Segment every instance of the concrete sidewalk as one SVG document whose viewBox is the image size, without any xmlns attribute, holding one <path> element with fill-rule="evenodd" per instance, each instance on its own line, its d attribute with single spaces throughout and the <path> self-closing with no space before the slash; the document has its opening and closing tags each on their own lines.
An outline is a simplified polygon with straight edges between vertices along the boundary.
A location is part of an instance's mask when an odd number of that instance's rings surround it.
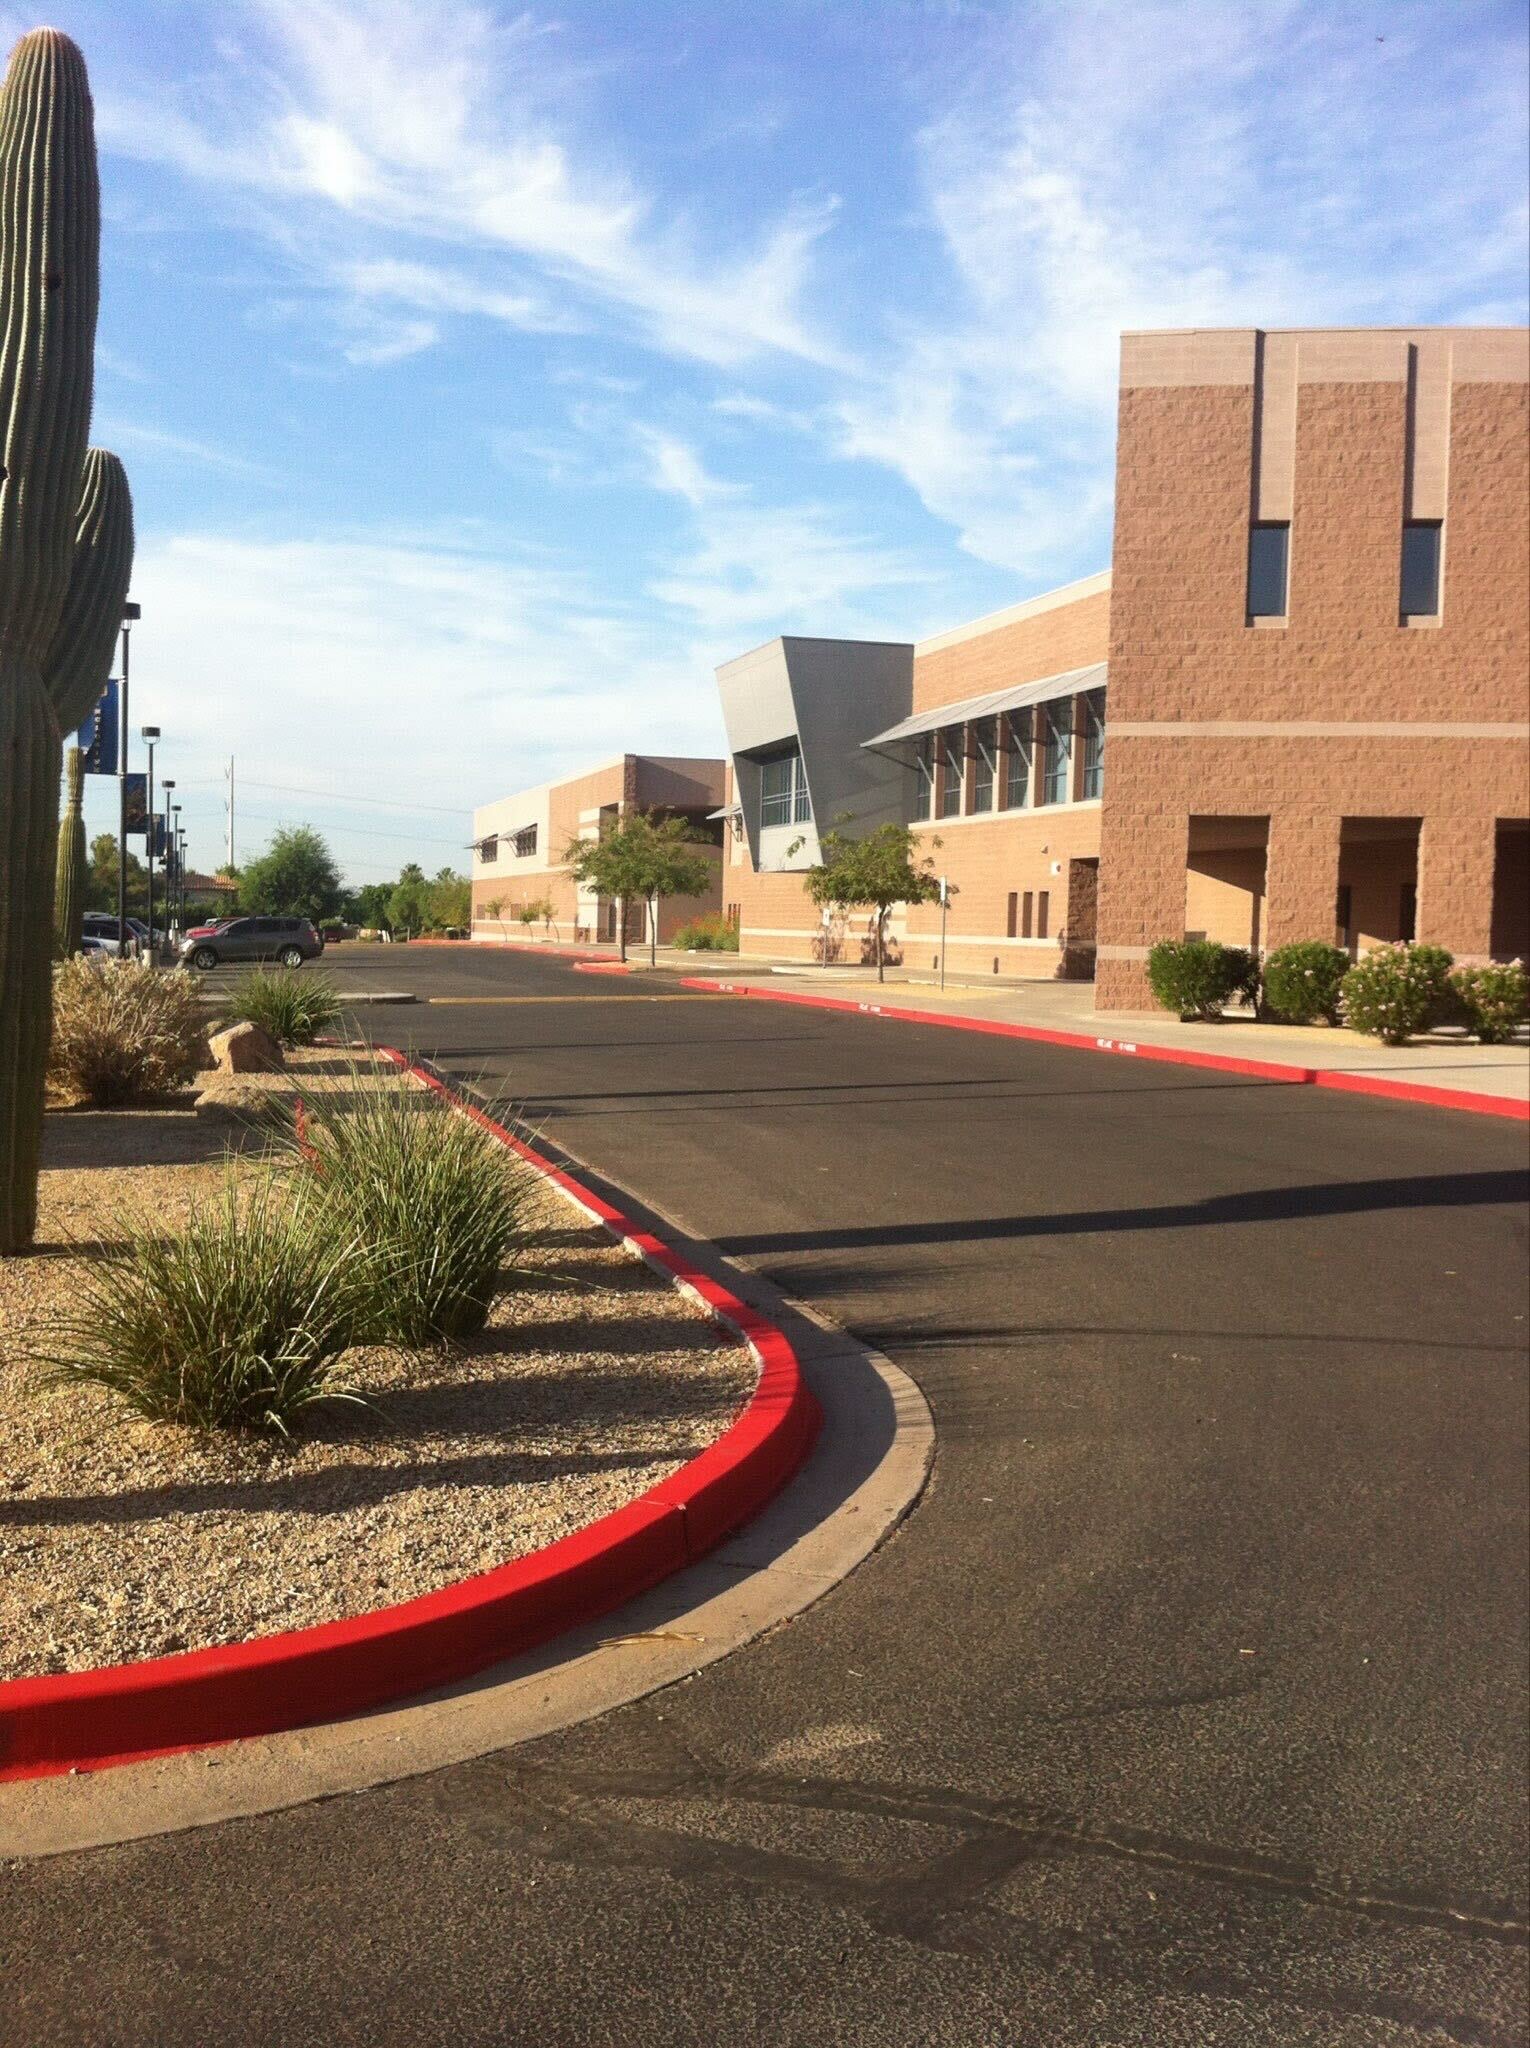
<svg viewBox="0 0 1530 2048">
<path fill-rule="evenodd" d="M 1266 1024 L 1235 1013 L 1218 1024 L 1183 1024 L 1166 1013 L 1097 1012 L 1091 983 L 1045 982 L 999 985 L 950 981 L 944 991 L 927 976 L 891 969 L 884 984 L 865 971 L 776 965 L 735 956 L 688 954 L 663 960 L 692 974 L 811 995 L 926 1012 L 939 1019 L 962 1017 L 1231 1058 L 1347 1073 L 1524 1103 L 1530 1100 L 1530 1041 L 1495 1048 L 1466 1040 L 1460 1032 L 1442 1031 L 1403 1047 L 1389 1047 L 1344 1029 Z"/>
</svg>

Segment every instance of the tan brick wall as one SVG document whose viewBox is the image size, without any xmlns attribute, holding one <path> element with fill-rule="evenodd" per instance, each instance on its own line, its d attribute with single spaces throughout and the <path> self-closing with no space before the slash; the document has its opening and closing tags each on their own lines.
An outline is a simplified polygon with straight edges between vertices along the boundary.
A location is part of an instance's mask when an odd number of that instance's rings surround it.
<svg viewBox="0 0 1530 2048">
<path fill-rule="evenodd" d="M 1417 934 L 1468 956 L 1489 952 L 1495 820 L 1530 813 L 1530 765 L 1523 742 L 1511 736 L 1132 732 L 1151 723 L 1523 725 L 1530 671 L 1530 434 L 1525 383 L 1511 380 L 1514 349 L 1485 350 L 1475 339 L 1397 336 L 1295 336 L 1289 624 L 1251 628 L 1244 619 L 1257 386 L 1226 337 L 1178 337 L 1152 382 L 1127 338 L 1128 386 L 1121 391 L 1102 864 L 1100 1006 L 1134 1006 L 1147 1000 L 1141 960 L 1123 956 L 1185 929 L 1187 832 L 1191 816 L 1246 814 L 1270 818 L 1265 944 L 1332 935 L 1343 817 L 1422 817 Z M 1443 613 L 1439 626 L 1403 627 L 1397 614 L 1402 512 L 1409 475 L 1409 347 L 1428 370 L 1429 489 L 1445 477 Z M 1458 365 L 1448 393 L 1448 417 L 1436 369 L 1448 359 Z"/>
<path fill-rule="evenodd" d="M 926 654 L 916 652 L 913 673 L 913 708 L 917 713 L 994 690 L 1011 683 L 1033 681 L 1107 659 L 1111 593 L 1107 590 Z"/>
</svg>

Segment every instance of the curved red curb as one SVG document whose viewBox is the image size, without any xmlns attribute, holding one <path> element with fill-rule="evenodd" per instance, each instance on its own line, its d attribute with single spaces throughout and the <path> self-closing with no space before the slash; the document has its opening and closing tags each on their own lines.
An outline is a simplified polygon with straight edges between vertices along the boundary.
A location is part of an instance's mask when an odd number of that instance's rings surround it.
<svg viewBox="0 0 1530 2048">
<path fill-rule="evenodd" d="M 691 1462 L 632 1503 L 536 1553 L 407 1602 L 363 1615 L 239 1643 L 88 1671 L 0 1681 L 0 1781 L 89 1770 L 341 1717 L 434 1689 L 540 1644 L 612 1610 L 691 1563 L 756 1514 L 796 1471 L 817 1435 L 821 1417 L 790 1342 L 774 1324 L 455 1092 L 438 1076 L 390 1049 L 378 1048 L 545 1174 L 618 1239 L 690 1292 L 750 1345 L 762 1367 L 755 1391 L 732 1428 Z"/>
<path fill-rule="evenodd" d="M 1530 1123 L 1530 1102 L 1415 1083 L 1339 1069 L 1317 1069 L 1160 1045 L 988 1019 L 951 1015 L 847 998 L 790 991 L 700 977 L 682 977 L 682 987 L 844 1012 L 874 1015 L 897 1020 L 1237 1074 L 1278 1083 L 1313 1086 L 1461 1110 Z"/>
</svg>

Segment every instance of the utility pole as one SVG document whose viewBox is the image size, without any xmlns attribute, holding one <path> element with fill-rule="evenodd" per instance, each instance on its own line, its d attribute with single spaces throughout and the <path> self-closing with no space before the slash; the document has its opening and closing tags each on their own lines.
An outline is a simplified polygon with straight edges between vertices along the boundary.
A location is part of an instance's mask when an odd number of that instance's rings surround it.
<svg viewBox="0 0 1530 2048">
<path fill-rule="evenodd" d="M 226 844 L 226 867 L 233 873 L 235 862 L 235 790 L 234 757 L 230 755 L 226 770 L 226 777 L 228 786 L 226 802 L 227 821 Z"/>
<path fill-rule="evenodd" d="M 127 770 L 129 735 L 129 648 L 131 623 L 141 616 L 141 607 L 129 599 L 124 603 L 121 627 L 122 669 L 119 711 L 119 757 L 118 761 L 119 809 L 118 958 L 126 953 Z"/>
</svg>

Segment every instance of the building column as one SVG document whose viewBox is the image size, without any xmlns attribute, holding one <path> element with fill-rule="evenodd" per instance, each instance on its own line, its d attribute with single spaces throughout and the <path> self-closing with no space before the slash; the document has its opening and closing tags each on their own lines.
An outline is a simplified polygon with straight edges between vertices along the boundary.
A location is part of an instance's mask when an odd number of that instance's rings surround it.
<svg viewBox="0 0 1530 2048">
<path fill-rule="evenodd" d="M 1269 823 L 1262 943 L 1265 953 L 1292 942 L 1316 940 L 1333 944 L 1336 928 L 1341 822 L 1337 815 L 1314 815 L 1282 811 L 1271 814 Z"/>
<path fill-rule="evenodd" d="M 1153 1008 L 1145 970 L 1148 948 L 1162 938 L 1181 938 L 1184 931 L 1189 816 L 1155 808 L 1145 796 L 1134 802 L 1122 792 L 1136 783 L 1131 756 L 1141 748 L 1145 753 L 1158 743 L 1116 740 L 1114 793 L 1103 806 L 1095 1004 L 1098 1010 Z"/>
<path fill-rule="evenodd" d="M 1485 963 L 1490 958 L 1497 819 L 1467 814 L 1423 819 L 1420 833 L 1416 936 L 1420 941 L 1445 947 L 1463 964 Z"/>
</svg>

